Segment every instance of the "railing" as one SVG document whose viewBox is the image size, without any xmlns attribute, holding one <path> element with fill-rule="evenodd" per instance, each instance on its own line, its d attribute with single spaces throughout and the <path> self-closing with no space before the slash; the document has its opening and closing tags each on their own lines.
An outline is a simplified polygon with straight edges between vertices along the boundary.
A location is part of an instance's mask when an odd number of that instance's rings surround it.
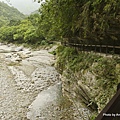
<svg viewBox="0 0 120 120">
<path fill-rule="evenodd" d="M 96 118 L 95 120 L 120 120 L 120 91 L 119 87 L 120 89 L 120 84 L 118 84 L 118 90 L 111 100 L 109 102 L 105 107 Z"/>
<path fill-rule="evenodd" d="M 120 120 L 120 82 L 117 87 L 117 91 L 116 93 L 110 101 L 100 113 L 96 118 L 95 120 Z M 116 46 L 104 45 L 90 45 L 82 44 L 68 43 L 64 43 L 65 46 L 75 47 L 73 48 L 83 51 L 91 51 L 103 53 L 110 54 L 116 54 L 120 55 L 120 46 Z"/>
<path fill-rule="evenodd" d="M 63 43 L 63 45 L 68 46 L 70 46 L 82 51 L 91 51 L 103 53 L 108 54 L 120 54 L 120 46 L 116 46 L 104 45 L 91 45 L 83 44 L 69 43 Z"/>
</svg>

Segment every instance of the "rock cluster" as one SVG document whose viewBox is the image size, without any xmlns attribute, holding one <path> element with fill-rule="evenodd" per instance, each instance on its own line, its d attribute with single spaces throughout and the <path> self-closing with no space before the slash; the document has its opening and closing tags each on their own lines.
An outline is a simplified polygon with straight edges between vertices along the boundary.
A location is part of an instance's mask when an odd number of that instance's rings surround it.
<svg viewBox="0 0 120 120">
<path fill-rule="evenodd" d="M 33 73 L 29 76 L 25 75 L 25 74 L 21 69 L 20 71 L 19 67 L 13 66 L 8 66 L 9 69 L 12 73 L 14 77 L 14 81 L 15 80 L 19 90 L 30 92 L 37 91 L 39 92 L 58 82 L 59 78 L 59 74 L 56 72 L 55 68 L 45 65 L 43 65 L 40 67 L 35 69 Z"/>
</svg>

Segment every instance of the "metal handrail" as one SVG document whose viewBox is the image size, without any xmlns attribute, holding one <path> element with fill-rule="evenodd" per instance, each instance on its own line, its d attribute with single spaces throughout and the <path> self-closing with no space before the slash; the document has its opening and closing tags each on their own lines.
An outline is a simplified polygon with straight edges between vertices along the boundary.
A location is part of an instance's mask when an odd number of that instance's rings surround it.
<svg viewBox="0 0 120 120">
<path fill-rule="evenodd" d="M 92 45 L 88 44 L 83 44 L 69 43 L 65 42 L 64 44 L 63 42 L 63 45 L 68 46 L 72 46 L 76 48 L 82 48 L 83 51 L 87 50 L 90 51 L 96 51 L 94 52 L 98 51 L 96 52 L 106 53 L 106 54 L 110 52 L 112 52 L 114 54 L 120 54 L 120 46 L 116 46 L 106 45 L 100 45 L 96 44 L 98 45 L 90 44 Z"/>
<path fill-rule="evenodd" d="M 96 118 L 95 120 L 120 120 L 120 82 L 117 87 L 117 92 L 116 93 L 112 98 L 107 104 L 105 107 Z"/>
</svg>

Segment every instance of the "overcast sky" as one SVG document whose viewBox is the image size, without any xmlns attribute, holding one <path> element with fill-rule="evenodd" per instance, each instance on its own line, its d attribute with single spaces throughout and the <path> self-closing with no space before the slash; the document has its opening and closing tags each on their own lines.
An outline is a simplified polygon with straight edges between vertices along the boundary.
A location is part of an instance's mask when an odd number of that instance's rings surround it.
<svg viewBox="0 0 120 120">
<path fill-rule="evenodd" d="M 0 1 L 4 1 L 5 3 L 10 3 L 8 4 L 16 8 L 21 12 L 25 14 L 29 14 L 34 11 L 39 9 L 40 5 L 40 3 L 34 2 L 33 1 L 35 0 L 0 0 Z M 7 2 L 7 1 L 8 1 L 9 2 Z"/>
</svg>

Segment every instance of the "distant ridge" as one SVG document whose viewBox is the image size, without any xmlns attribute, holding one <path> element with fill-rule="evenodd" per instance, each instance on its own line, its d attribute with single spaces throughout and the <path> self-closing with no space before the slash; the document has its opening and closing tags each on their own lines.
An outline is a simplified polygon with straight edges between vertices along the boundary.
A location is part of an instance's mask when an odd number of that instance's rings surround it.
<svg viewBox="0 0 120 120">
<path fill-rule="evenodd" d="M 12 20 L 20 20 L 26 17 L 25 16 L 25 15 L 18 11 L 16 8 L 8 6 L 6 3 L 2 2 L 0 2 L 0 27 L 9 23 L 11 19 Z"/>
<path fill-rule="evenodd" d="M 31 12 L 31 14 L 40 14 L 39 10 L 34 10 L 36 11 Z"/>
</svg>

